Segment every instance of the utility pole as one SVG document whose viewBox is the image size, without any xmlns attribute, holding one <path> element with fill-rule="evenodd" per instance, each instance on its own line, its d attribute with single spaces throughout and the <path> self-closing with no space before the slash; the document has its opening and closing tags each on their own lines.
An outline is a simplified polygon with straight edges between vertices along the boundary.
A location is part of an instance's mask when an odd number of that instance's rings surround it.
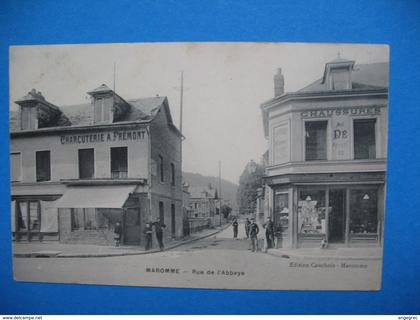
<svg viewBox="0 0 420 320">
<path fill-rule="evenodd" d="M 183 118 L 183 85 L 183 76 L 184 72 L 182 70 L 181 73 L 181 80 L 180 97 L 180 131 L 182 135 Z"/>
<path fill-rule="evenodd" d="M 221 178 L 221 160 L 219 160 L 219 213 L 220 227 L 222 224 L 222 207 L 221 203 L 222 195 Z"/>
</svg>

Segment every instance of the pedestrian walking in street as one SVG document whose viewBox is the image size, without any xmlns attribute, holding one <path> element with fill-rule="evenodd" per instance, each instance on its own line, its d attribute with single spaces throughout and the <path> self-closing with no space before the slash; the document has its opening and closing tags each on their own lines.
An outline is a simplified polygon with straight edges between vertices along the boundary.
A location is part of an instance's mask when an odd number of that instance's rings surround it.
<svg viewBox="0 0 420 320">
<path fill-rule="evenodd" d="M 232 223 L 233 229 L 233 238 L 236 239 L 237 239 L 238 231 L 238 222 L 236 218 L 235 218 Z"/>
<path fill-rule="evenodd" d="M 263 224 L 263 228 L 265 228 L 266 244 L 266 251 L 274 247 L 274 235 L 275 233 L 274 228 L 274 224 L 270 216 L 267 218 L 267 222 Z"/>
<path fill-rule="evenodd" d="M 152 237 L 153 233 L 152 229 L 152 225 L 149 221 L 147 224 L 146 222 L 145 234 L 146 240 L 146 244 L 145 249 L 146 251 L 151 249 L 152 247 Z"/>
<path fill-rule="evenodd" d="M 252 218 L 251 221 L 249 234 L 251 241 L 251 248 L 252 252 L 258 251 L 257 250 L 258 246 L 258 238 L 259 228 L 257 224 L 256 223 L 254 218 Z"/>
<path fill-rule="evenodd" d="M 122 234 L 122 227 L 120 223 L 121 222 L 117 222 L 114 229 L 114 234 L 115 246 L 117 247 L 121 246 L 120 245 Z"/>
<path fill-rule="evenodd" d="M 246 238 L 249 239 L 249 235 L 251 222 L 250 222 L 249 218 L 246 218 L 245 224 L 245 228 Z"/>
<path fill-rule="evenodd" d="M 162 251 L 164 249 L 163 238 L 163 231 L 166 227 L 166 226 L 158 217 L 157 222 L 154 223 L 155 227 L 156 238 L 157 238 L 160 250 Z"/>
</svg>

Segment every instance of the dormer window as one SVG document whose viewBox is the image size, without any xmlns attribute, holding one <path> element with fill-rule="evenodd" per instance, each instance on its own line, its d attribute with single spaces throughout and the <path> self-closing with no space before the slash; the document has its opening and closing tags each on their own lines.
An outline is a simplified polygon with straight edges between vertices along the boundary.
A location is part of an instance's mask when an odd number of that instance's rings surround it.
<svg viewBox="0 0 420 320">
<path fill-rule="evenodd" d="M 352 73 L 355 61 L 353 61 L 342 59 L 338 57 L 338 58 L 326 64 L 324 74 L 323 83 L 326 83 L 328 90 L 352 90 Z"/>
<path fill-rule="evenodd" d="M 94 115 L 94 124 L 111 123 L 123 120 L 125 115 L 129 111 L 130 107 L 129 104 L 125 101 L 106 85 L 102 84 L 101 86 L 87 93 L 92 97 L 93 101 Z"/>
<path fill-rule="evenodd" d="M 111 121 L 112 115 L 111 116 L 112 100 L 112 96 L 111 99 L 102 97 L 103 98 L 96 98 L 94 102 L 94 122 L 97 123 L 102 123 L 100 122 L 108 123 L 113 121 Z"/>
<path fill-rule="evenodd" d="M 60 108 L 49 102 L 45 99 L 41 92 L 32 89 L 31 91 L 19 100 L 14 102 L 20 106 L 20 114 L 19 118 L 20 122 L 20 130 L 34 130 L 42 128 L 71 125 L 71 123 L 67 117 L 63 114 Z"/>
</svg>

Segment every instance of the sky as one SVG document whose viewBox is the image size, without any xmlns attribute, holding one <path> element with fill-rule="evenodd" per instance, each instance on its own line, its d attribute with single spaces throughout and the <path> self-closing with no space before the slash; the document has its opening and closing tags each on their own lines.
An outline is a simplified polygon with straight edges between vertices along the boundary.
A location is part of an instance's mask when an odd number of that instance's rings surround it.
<svg viewBox="0 0 420 320">
<path fill-rule="evenodd" d="M 113 87 L 114 63 L 116 67 L 115 82 L 115 91 L 125 99 L 159 96 L 167 96 L 174 122 L 179 128 L 180 118 L 180 86 L 181 70 L 184 74 L 183 133 L 186 138 L 183 143 L 183 171 L 217 176 L 219 159 L 222 165 L 222 178 L 236 183 L 249 160 L 259 161 L 269 145 L 264 137 L 260 104 L 274 97 L 273 77 L 278 68 L 282 68 L 286 92 L 293 92 L 322 77 L 325 63 L 338 57 L 353 60 L 360 64 L 389 61 L 389 47 L 382 45 L 280 43 L 231 43 L 152 43 L 20 46 L 10 47 L 10 110 L 18 110 L 14 102 L 33 88 L 41 92 L 48 101 L 58 106 L 86 103 L 90 102 L 87 92 L 103 84 Z"/>
</svg>

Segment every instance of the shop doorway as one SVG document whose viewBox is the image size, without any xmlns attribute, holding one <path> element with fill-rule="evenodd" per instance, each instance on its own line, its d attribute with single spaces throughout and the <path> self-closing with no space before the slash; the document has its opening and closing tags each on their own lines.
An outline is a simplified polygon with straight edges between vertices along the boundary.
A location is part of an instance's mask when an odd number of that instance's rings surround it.
<svg viewBox="0 0 420 320">
<path fill-rule="evenodd" d="M 331 189 L 329 192 L 329 204 L 328 227 L 328 241 L 334 243 L 344 242 L 345 238 L 345 229 L 346 195 L 346 189 Z"/>
<path fill-rule="evenodd" d="M 139 245 L 140 243 L 141 231 L 140 214 L 140 210 L 137 208 L 128 208 L 125 210 L 124 233 L 124 243 L 126 244 L 135 245 Z"/>
</svg>

